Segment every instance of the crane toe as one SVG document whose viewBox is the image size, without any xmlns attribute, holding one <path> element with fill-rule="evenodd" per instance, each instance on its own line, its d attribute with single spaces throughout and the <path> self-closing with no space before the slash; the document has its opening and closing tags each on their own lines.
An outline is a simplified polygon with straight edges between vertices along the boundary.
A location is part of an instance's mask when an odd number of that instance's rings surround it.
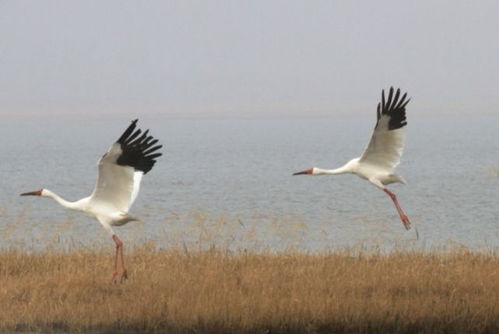
<svg viewBox="0 0 499 334">
<path fill-rule="evenodd" d="M 401 215 L 401 219 L 405 228 L 407 229 L 405 230 L 410 230 L 411 228 L 411 224 L 408 217 L 405 215 Z"/>
<path fill-rule="evenodd" d="M 128 279 L 127 269 L 124 269 L 122 273 L 120 278 L 120 282 L 122 283 Z"/>
<path fill-rule="evenodd" d="M 116 284 L 117 282 L 118 272 L 116 271 L 114 271 L 111 278 L 111 283 Z"/>
<path fill-rule="evenodd" d="M 112 273 L 111 279 L 111 283 L 116 284 L 118 283 L 118 275 L 119 277 L 120 284 L 121 283 L 125 282 L 128 278 L 128 274 L 127 269 L 123 269 L 120 276 L 117 270 Z"/>
</svg>

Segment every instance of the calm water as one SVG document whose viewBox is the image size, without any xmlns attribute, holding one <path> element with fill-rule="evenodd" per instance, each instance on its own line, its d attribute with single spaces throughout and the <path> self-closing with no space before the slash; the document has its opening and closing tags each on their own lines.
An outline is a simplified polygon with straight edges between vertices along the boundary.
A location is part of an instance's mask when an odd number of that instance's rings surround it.
<svg viewBox="0 0 499 334">
<path fill-rule="evenodd" d="M 405 177 L 409 184 L 391 186 L 411 220 L 419 227 L 420 239 L 416 242 L 414 233 L 405 231 L 389 198 L 367 182 L 351 175 L 307 177 L 291 177 L 292 172 L 315 166 L 332 169 L 361 154 L 370 136 L 373 120 L 369 118 L 347 118 L 280 120 L 143 120 L 141 126 L 151 128 L 152 134 L 165 143 L 164 155 L 143 181 L 140 195 L 131 212 L 144 219 L 145 224 L 129 224 L 114 230 L 128 243 L 154 242 L 157 246 L 166 248 L 185 244 L 189 247 L 223 246 L 235 249 L 262 249 L 279 250 L 289 248 L 311 251 L 361 245 L 388 248 L 404 245 L 416 248 L 440 247 L 451 244 L 476 249 L 498 250 L 499 246 L 499 180 L 489 169 L 499 165 L 499 118 L 485 116 L 481 118 L 460 118 L 449 121 L 447 117 L 410 120 L 406 148 L 398 173 Z M 3 178 L 0 196 L 0 247 L 18 245 L 63 247 L 67 245 L 88 246 L 97 243 L 112 245 L 99 223 L 79 213 L 68 212 L 49 199 L 19 197 L 19 193 L 46 187 L 73 201 L 91 193 L 95 182 L 97 160 L 127 125 L 127 121 L 10 121 L 0 124 L 3 142 L 0 148 L 2 160 L 0 167 Z"/>
</svg>

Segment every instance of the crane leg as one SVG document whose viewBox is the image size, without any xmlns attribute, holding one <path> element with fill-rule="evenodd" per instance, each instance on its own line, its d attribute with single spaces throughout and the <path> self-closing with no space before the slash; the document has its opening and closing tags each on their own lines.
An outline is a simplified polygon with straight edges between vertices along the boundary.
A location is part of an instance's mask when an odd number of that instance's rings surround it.
<svg viewBox="0 0 499 334">
<path fill-rule="evenodd" d="M 121 283 L 122 282 L 128 278 L 127 273 L 127 271 L 125 267 L 123 253 L 123 244 L 121 240 L 115 235 L 113 235 L 112 238 L 115 243 L 116 247 L 115 260 L 115 269 L 112 276 L 112 281 L 113 283 L 117 283 L 118 271 L 118 257 L 120 261 L 121 262 L 122 272 L 120 279 Z"/>
<path fill-rule="evenodd" d="M 398 202 L 396 195 L 392 192 L 385 188 L 383 190 L 392 200 L 395 205 L 398 212 L 401 220 L 406 230 L 409 230 L 411 228 L 411 224 L 408 217 L 407 216 L 402 209 L 399 203 Z"/>
</svg>

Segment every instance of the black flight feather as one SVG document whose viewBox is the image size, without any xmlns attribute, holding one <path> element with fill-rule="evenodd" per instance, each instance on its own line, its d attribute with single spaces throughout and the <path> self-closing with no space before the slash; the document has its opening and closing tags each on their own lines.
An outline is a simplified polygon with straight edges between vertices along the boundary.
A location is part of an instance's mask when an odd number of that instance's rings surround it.
<svg viewBox="0 0 499 334">
<path fill-rule="evenodd" d="M 142 132 L 140 129 L 135 130 L 138 119 L 135 119 L 124 132 L 117 141 L 121 146 L 122 152 L 118 158 L 116 164 L 124 166 L 131 166 L 136 170 L 141 171 L 145 174 L 150 171 L 156 162 L 156 158 L 162 155 L 163 153 L 155 152 L 163 146 L 161 144 L 154 147 L 150 147 L 159 141 L 148 135 L 149 130 L 147 130 L 139 137 Z"/>
<path fill-rule="evenodd" d="M 391 87 L 388 94 L 388 98 L 385 102 L 385 93 L 383 89 L 382 92 L 381 101 L 377 107 L 377 119 L 376 128 L 382 115 L 386 115 L 389 117 L 388 130 L 395 130 L 404 127 L 407 123 L 406 119 L 405 106 L 409 103 L 410 99 L 406 99 L 408 93 L 404 93 L 400 99 L 400 89 L 398 89 L 393 96 L 394 91 L 393 87 Z"/>
</svg>

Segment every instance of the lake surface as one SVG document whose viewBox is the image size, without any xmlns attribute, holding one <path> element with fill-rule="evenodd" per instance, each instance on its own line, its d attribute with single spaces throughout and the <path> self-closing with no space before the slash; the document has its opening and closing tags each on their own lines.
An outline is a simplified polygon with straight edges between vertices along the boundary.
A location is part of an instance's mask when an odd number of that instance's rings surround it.
<svg viewBox="0 0 499 334">
<path fill-rule="evenodd" d="M 146 128 L 165 145 L 162 156 L 153 170 L 144 177 L 140 194 L 131 211 L 136 216 L 143 218 L 144 224 L 132 223 L 114 229 L 126 243 L 138 245 L 148 242 L 163 248 L 182 246 L 189 248 L 219 246 L 232 249 L 269 250 L 295 249 L 314 252 L 347 247 L 378 247 L 382 249 L 405 247 L 428 249 L 451 245 L 478 250 L 499 250 L 499 179 L 491 170 L 499 165 L 499 118 L 492 116 L 470 117 L 439 117 L 408 120 L 406 149 L 397 172 L 407 180 L 407 185 L 391 185 L 405 211 L 419 230 L 420 238 L 416 241 L 414 231 L 406 232 L 389 197 L 367 182 L 353 175 L 325 176 L 291 176 L 292 172 L 312 167 L 335 168 L 360 155 L 369 139 L 375 121 L 371 117 L 342 117 L 336 118 L 278 120 L 143 120 L 138 123 L 142 128 Z M 109 237 L 97 221 L 77 212 L 69 212 L 50 199 L 18 196 L 21 192 L 47 188 L 72 201 L 91 194 L 96 178 L 96 162 L 128 124 L 128 120 L 108 121 L 67 121 L 46 119 L 34 121 L 8 120 L 0 125 L 3 141 L 0 148 L 1 158 L 2 191 L 0 195 L 0 247 L 88 247 L 98 244 L 113 247 Z"/>
</svg>

